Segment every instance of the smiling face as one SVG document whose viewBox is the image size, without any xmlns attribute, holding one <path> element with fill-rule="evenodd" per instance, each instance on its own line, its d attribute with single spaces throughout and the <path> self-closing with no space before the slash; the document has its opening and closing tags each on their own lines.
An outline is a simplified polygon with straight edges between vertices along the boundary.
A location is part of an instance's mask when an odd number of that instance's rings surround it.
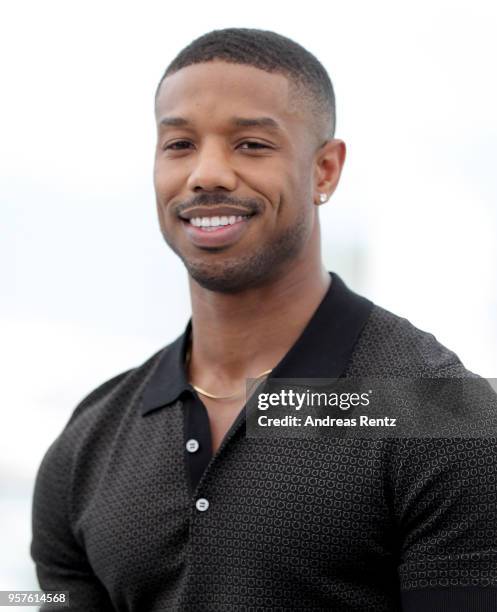
<svg viewBox="0 0 497 612">
<path fill-rule="evenodd" d="M 283 75 L 264 71 L 251 66 L 212 61 L 188 66 L 169 76 L 162 83 L 156 101 L 158 135 L 154 171 L 154 179 L 160 228 L 167 243 L 182 260 L 192 278 L 203 287 L 215 291 L 233 293 L 269 282 L 303 258 L 319 255 L 319 228 L 315 203 L 317 170 L 315 158 L 319 146 L 311 120 L 298 101 L 294 85 Z"/>
</svg>

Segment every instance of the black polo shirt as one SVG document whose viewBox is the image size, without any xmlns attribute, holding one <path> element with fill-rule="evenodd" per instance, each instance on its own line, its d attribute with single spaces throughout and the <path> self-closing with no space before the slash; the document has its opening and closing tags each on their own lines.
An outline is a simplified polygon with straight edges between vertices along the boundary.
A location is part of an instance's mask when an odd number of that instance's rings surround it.
<svg viewBox="0 0 497 612">
<path fill-rule="evenodd" d="M 452 611 L 496 611 L 497 607 L 497 512 L 496 508 L 497 456 L 495 439 L 425 439 L 409 440 L 258 438 L 245 436 L 245 413 L 241 411 L 213 457 L 208 418 L 204 405 L 187 380 L 184 363 L 191 321 L 182 336 L 139 366 L 104 383 L 79 403 L 62 433 L 48 450 L 38 473 L 34 495 L 32 555 L 43 590 L 69 590 L 72 610 L 160 611 L 165 610 L 217 611 L 221 610 Z M 349 290 L 335 273 L 330 288 L 298 340 L 272 372 L 271 378 L 334 378 L 342 376 L 463 376 L 467 374 L 456 355 L 438 343 L 433 337 Z"/>
</svg>

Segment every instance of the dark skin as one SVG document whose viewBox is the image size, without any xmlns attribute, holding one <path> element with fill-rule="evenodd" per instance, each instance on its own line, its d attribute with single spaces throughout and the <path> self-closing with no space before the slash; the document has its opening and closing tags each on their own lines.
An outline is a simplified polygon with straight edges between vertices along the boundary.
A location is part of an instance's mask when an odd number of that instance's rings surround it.
<svg viewBox="0 0 497 612">
<path fill-rule="evenodd" d="M 214 400 L 201 396 L 209 415 L 214 453 L 245 401 L 245 382 L 263 371 L 275 367 L 299 337 L 326 293 L 330 280 L 321 258 L 319 215 L 320 194 L 331 195 L 337 186 L 345 158 L 345 145 L 341 140 L 318 137 L 315 120 L 306 106 L 300 102 L 295 88 L 286 76 L 249 66 L 215 61 L 186 67 L 166 78 L 160 87 L 156 103 L 158 135 L 154 172 L 154 180 L 160 226 L 165 239 L 184 262 L 188 270 L 192 309 L 192 353 L 189 368 L 190 381 L 216 395 L 240 394 L 233 400 Z M 255 202 L 258 212 L 246 222 L 236 236 L 215 248 L 197 243 L 188 221 L 178 217 L 178 211 L 192 210 L 191 215 L 203 216 L 224 212 L 214 207 L 226 197 L 243 205 Z M 239 125 L 233 118 L 262 118 L 271 118 L 278 125 Z M 208 206 L 200 205 L 195 197 L 208 193 Z M 181 125 L 170 117 L 186 119 Z M 284 251 L 287 244 L 293 245 L 291 252 Z"/>
</svg>

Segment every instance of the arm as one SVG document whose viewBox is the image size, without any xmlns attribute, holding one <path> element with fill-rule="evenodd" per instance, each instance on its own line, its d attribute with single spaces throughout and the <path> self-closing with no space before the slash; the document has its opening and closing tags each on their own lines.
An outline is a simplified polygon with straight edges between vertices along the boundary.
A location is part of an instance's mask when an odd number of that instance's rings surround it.
<svg viewBox="0 0 497 612">
<path fill-rule="evenodd" d="M 33 536 L 31 546 L 31 555 L 36 565 L 36 570 L 41 590 L 63 590 L 69 592 L 69 610 L 79 612 L 110 612 L 114 610 L 107 591 L 103 585 L 94 574 L 83 547 L 78 543 L 71 528 L 70 513 L 71 474 L 72 468 L 70 441 L 64 438 L 64 433 L 51 445 L 42 462 L 37 475 L 34 492 L 32 522 Z M 55 609 L 46 604 L 41 610 Z"/>
<path fill-rule="evenodd" d="M 446 612 L 489 612 L 497 610 L 497 439 L 481 438 L 464 438 L 412 439 L 400 441 L 399 461 L 395 482 L 395 502 L 401 546 L 399 571 L 403 612 Z"/>
</svg>

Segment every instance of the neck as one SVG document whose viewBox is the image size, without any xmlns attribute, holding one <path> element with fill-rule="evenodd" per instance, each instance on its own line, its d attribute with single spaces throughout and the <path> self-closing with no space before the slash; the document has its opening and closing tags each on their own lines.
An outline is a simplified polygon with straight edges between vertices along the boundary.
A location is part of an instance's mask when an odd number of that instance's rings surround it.
<svg viewBox="0 0 497 612">
<path fill-rule="evenodd" d="M 297 262 L 272 283 L 235 294 L 224 294 L 205 290 L 190 278 L 190 288 L 192 304 L 192 350 L 189 375 L 195 384 L 214 392 L 225 393 L 237 388 L 247 378 L 255 377 L 264 371 L 275 367 L 299 337 L 325 295 L 330 283 L 330 277 L 320 261 Z"/>
</svg>

